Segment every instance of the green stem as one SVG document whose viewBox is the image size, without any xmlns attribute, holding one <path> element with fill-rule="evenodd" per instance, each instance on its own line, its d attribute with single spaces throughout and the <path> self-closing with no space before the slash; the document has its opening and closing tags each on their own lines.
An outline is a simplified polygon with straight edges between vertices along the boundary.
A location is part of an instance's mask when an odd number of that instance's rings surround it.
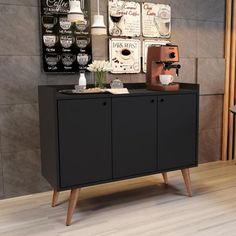
<svg viewBox="0 0 236 236">
<path fill-rule="evenodd" d="M 103 71 L 97 71 L 98 84 L 99 88 L 104 88 L 104 82 L 105 72 Z"/>
</svg>

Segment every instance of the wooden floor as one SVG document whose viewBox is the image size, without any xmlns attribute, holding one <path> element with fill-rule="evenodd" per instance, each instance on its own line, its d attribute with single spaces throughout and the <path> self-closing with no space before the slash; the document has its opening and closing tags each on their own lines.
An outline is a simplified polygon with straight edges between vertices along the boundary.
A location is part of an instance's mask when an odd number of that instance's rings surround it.
<svg viewBox="0 0 236 236">
<path fill-rule="evenodd" d="M 34 235 L 52 236 L 58 235 L 63 236 L 129 236 L 133 235 L 138 236 L 167 236 L 171 235 L 176 236 L 219 236 L 236 236 L 236 165 L 232 162 L 218 162 L 205 164 L 191 170 L 193 192 L 194 196 L 190 198 L 186 196 L 186 191 L 180 171 L 173 172 L 169 174 L 169 186 L 167 187 L 163 184 L 162 175 L 157 175 L 82 189 L 81 193 L 73 219 L 73 223 L 70 227 L 65 226 L 65 221 L 67 210 L 67 200 L 69 196 L 68 192 L 62 193 L 59 200 L 63 203 L 54 208 L 50 207 L 52 192 L 43 193 L 0 201 L 0 236 L 36 236 Z"/>
</svg>

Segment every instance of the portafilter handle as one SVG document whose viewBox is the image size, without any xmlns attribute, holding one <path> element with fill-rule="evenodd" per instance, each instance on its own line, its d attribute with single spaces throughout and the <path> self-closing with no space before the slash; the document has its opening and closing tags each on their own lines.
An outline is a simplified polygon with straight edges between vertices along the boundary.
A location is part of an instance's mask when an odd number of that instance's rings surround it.
<svg viewBox="0 0 236 236">
<path fill-rule="evenodd" d="M 164 69 L 170 70 L 171 69 L 176 69 L 176 76 L 179 76 L 179 70 L 181 67 L 181 65 L 179 64 L 175 64 L 165 63 Z"/>
<path fill-rule="evenodd" d="M 176 67 L 176 75 L 178 78 L 179 74 L 179 70 L 181 67 L 181 65 L 178 65 L 178 67 Z"/>
</svg>

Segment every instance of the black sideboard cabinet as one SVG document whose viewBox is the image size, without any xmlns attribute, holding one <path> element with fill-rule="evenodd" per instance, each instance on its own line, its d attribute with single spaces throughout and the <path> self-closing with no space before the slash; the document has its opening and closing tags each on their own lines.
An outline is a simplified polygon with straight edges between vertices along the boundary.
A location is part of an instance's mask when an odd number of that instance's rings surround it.
<svg viewBox="0 0 236 236">
<path fill-rule="evenodd" d="M 198 133 L 199 88 L 198 84 L 181 84 L 181 90 L 170 92 L 152 91 L 146 90 L 144 84 L 127 84 L 130 94 L 114 95 L 108 93 L 94 94 L 64 95 L 57 91 L 70 87 L 66 86 L 39 86 L 39 103 L 42 173 L 54 189 L 55 193 L 69 189 L 76 189 L 91 185 L 158 173 L 164 173 L 170 171 L 197 166 Z"/>
</svg>

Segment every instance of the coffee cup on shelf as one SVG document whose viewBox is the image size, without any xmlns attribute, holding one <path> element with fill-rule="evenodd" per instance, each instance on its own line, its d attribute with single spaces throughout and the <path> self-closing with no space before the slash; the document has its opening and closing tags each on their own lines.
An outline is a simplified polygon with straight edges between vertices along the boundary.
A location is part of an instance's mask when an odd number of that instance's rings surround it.
<svg viewBox="0 0 236 236">
<path fill-rule="evenodd" d="M 172 75 L 165 74 L 161 74 L 160 76 L 159 74 L 159 79 L 162 85 L 168 85 L 173 82 L 174 78 Z"/>
</svg>

